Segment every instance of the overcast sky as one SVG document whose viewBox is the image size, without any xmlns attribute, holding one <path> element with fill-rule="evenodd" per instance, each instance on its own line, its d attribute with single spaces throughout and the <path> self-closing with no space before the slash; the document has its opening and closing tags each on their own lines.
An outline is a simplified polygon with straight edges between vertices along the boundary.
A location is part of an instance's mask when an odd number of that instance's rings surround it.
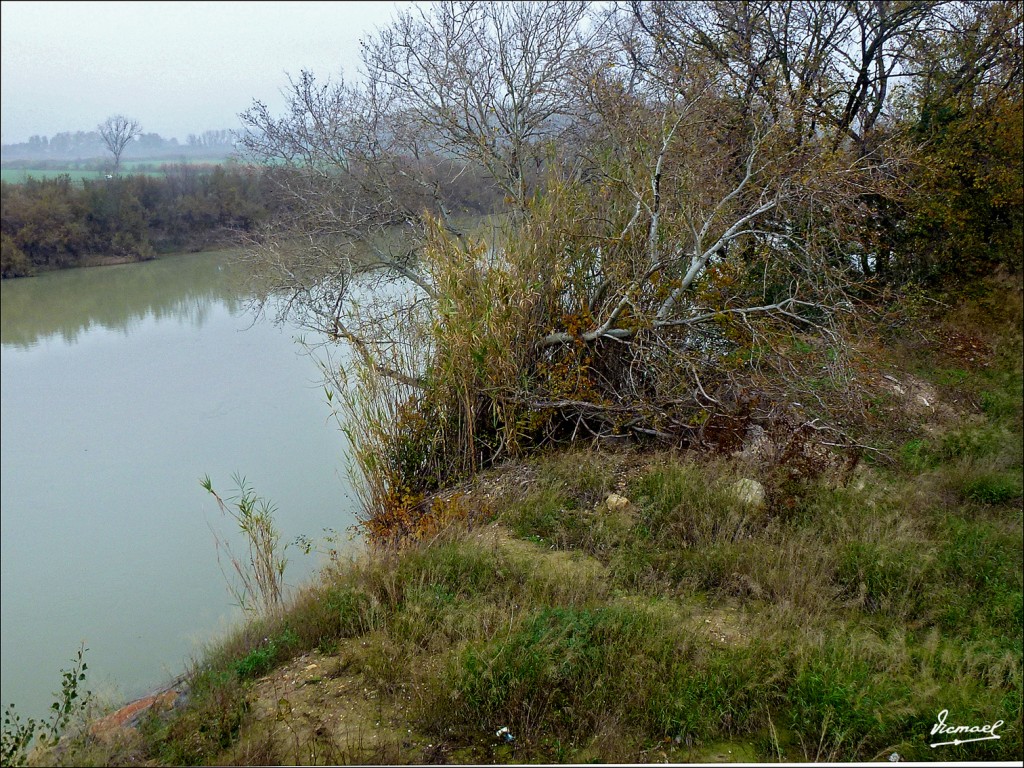
<svg viewBox="0 0 1024 768">
<path fill-rule="evenodd" d="M 36 134 L 49 136 L 62 131 L 92 130 L 108 116 L 119 113 L 140 120 L 145 131 L 183 140 L 191 133 L 239 126 L 237 115 L 258 98 L 280 112 L 284 103 L 279 93 L 290 75 L 307 68 L 319 76 L 356 75 L 359 41 L 387 22 L 405 2 L 28 2 L 24 0 L 4 0 L 0 5 L 0 132 L 3 144 L 21 142 Z"/>
</svg>

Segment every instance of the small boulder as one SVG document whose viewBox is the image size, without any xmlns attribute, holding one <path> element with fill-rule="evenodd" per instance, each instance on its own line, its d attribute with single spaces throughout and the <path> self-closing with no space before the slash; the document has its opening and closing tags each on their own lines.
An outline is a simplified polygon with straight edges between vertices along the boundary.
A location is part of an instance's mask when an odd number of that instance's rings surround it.
<svg viewBox="0 0 1024 768">
<path fill-rule="evenodd" d="M 748 506 L 759 508 L 763 506 L 765 502 L 765 490 L 763 485 L 756 480 L 748 478 L 742 478 L 731 485 L 730 490 L 736 499 L 741 503 Z"/>
<path fill-rule="evenodd" d="M 606 498 L 605 503 L 609 510 L 609 511 L 616 512 L 625 509 L 630 503 L 629 499 L 623 496 L 613 493 Z"/>
</svg>

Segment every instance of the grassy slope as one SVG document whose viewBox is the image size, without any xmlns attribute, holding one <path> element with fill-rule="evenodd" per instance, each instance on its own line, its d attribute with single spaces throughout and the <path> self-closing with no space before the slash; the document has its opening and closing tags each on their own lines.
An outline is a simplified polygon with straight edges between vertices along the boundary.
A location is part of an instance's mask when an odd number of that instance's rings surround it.
<svg viewBox="0 0 1024 768">
<path fill-rule="evenodd" d="M 468 519 L 399 554 L 376 553 L 331 570 L 284 614 L 241 629 L 196 668 L 188 707 L 150 721 L 115 745 L 75 741 L 64 754 L 73 764 L 153 760 L 159 763 L 392 762 L 872 760 L 897 752 L 905 759 L 1012 760 L 1022 756 L 1022 385 L 1019 287 L 992 298 L 981 297 L 928 327 L 890 339 L 880 365 L 903 384 L 874 396 L 891 461 L 864 462 L 851 476 L 807 478 L 728 458 L 587 452 L 548 456 L 493 473 L 447 504 Z M 999 740 L 930 749 L 931 728 L 943 708 L 953 724 L 980 725 L 1003 719 Z M 764 508 L 745 507 L 729 489 L 738 477 L 757 477 L 768 490 Z M 603 502 L 613 490 L 631 499 L 627 507 L 612 513 Z M 515 738 L 509 743 L 495 734 L 504 725 Z"/>
</svg>

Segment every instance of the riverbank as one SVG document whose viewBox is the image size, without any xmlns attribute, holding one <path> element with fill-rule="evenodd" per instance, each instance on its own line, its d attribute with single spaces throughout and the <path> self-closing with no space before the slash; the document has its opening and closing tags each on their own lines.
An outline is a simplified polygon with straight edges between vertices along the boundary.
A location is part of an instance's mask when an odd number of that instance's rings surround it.
<svg viewBox="0 0 1024 768">
<path fill-rule="evenodd" d="M 149 261 L 167 259 L 185 255 L 193 255 L 235 253 L 239 252 L 237 244 L 229 240 L 209 244 L 201 249 L 186 251 L 179 250 L 163 252 L 156 252 L 146 255 L 130 255 L 94 254 L 82 257 L 80 261 L 70 266 L 62 267 L 36 267 L 36 272 L 32 276 L 67 270 L 84 269 L 119 265 L 144 263 Z"/>
<path fill-rule="evenodd" d="M 849 461 L 781 462 L 779 445 L 761 439 L 728 456 L 604 449 L 551 454 L 493 469 L 442 495 L 421 540 L 335 562 L 285 610 L 239 628 L 189 670 L 189 699 L 105 740 L 83 731 L 64 745 L 62 764 L 245 764 L 774 761 L 1019 760 L 1022 752 L 1022 379 L 1019 286 L 946 314 L 875 354 L 876 368 L 861 372 L 878 428 L 875 450 Z M 933 731 L 940 719 L 946 726 L 987 727 L 1001 738 L 953 745 Z"/>
</svg>

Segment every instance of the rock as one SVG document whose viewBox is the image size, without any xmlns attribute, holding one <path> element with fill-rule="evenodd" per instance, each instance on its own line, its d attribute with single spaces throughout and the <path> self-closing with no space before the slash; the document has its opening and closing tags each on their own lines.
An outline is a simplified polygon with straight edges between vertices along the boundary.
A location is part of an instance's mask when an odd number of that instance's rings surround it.
<svg viewBox="0 0 1024 768">
<path fill-rule="evenodd" d="M 97 738 L 107 740 L 120 730 L 134 727 L 139 721 L 144 713 L 152 709 L 168 709 L 172 707 L 179 693 L 175 691 L 165 691 L 165 692 L 140 699 L 93 723 L 90 727 L 90 734 Z"/>
<path fill-rule="evenodd" d="M 613 493 L 606 498 L 605 503 L 609 510 L 613 512 L 619 511 L 627 507 L 630 503 L 629 499 L 623 496 Z"/>
<path fill-rule="evenodd" d="M 898 395 L 905 395 L 906 391 L 899 380 L 892 376 L 887 374 L 883 374 L 883 378 L 888 381 L 893 392 Z"/>
<path fill-rule="evenodd" d="M 136 727 L 148 711 L 166 711 L 181 705 L 188 696 L 187 689 L 180 679 L 177 684 L 132 702 L 111 714 L 93 722 L 89 727 L 90 734 L 95 738 L 106 741 L 112 739 L 116 734 Z"/>
<path fill-rule="evenodd" d="M 736 499 L 741 503 L 748 506 L 759 508 L 763 506 L 765 502 L 765 490 L 763 485 L 756 480 L 747 478 L 742 478 L 730 486 L 730 490 Z"/>
<path fill-rule="evenodd" d="M 775 449 L 771 440 L 762 426 L 752 423 L 747 429 L 741 449 L 733 452 L 733 456 L 742 460 L 755 463 L 761 463 L 769 460 Z"/>
</svg>

